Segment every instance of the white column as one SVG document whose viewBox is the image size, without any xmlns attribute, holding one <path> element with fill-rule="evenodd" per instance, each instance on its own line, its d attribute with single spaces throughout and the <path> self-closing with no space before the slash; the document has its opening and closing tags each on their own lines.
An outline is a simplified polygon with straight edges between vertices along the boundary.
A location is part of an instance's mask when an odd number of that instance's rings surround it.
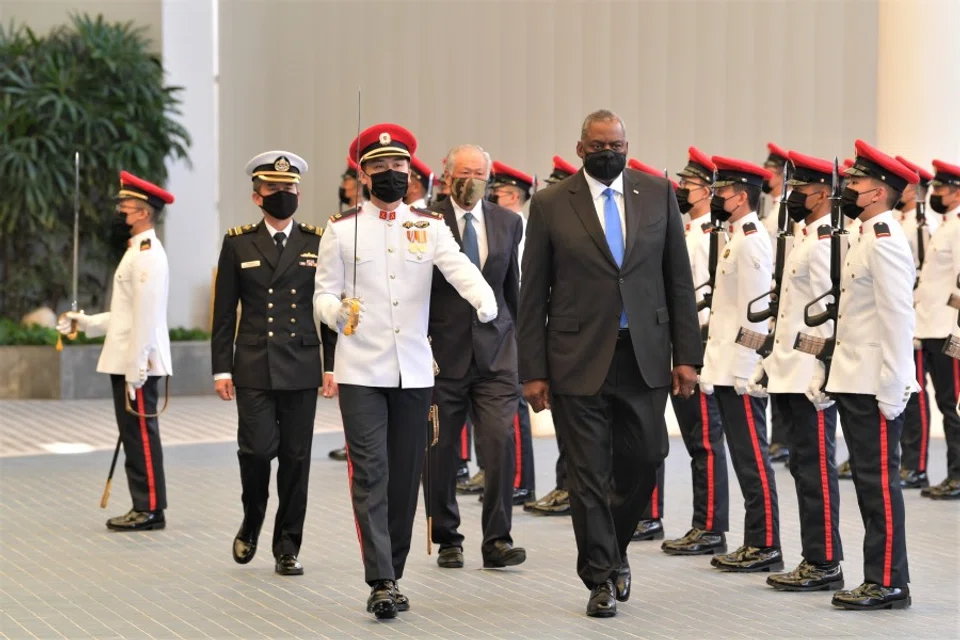
<svg viewBox="0 0 960 640">
<path fill-rule="evenodd" d="M 209 330 L 212 275 L 217 259 L 220 240 L 218 202 L 219 179 L 217 126 L 218 122 L 217 93 L 218 53 L 218 0 L 162 0 L 162 57 L 168 85 L 183 87 L 180 121 L 193 140 L 189 152 L 190 165 L 183 161 L 169 161 L 167 187 L 176 197 L 175 203 L 166 210 L 163 239 L 170 265 L 170 290 L 168 320 L 171 327 L 182 326 Z"/>
<path fill-rule="evenodd" d="M 960 46 L 960 0 L 881 0 L 879 4 L 877 146 L 891 155 L 901 155 L 926 167 L 934 157 L 955 163 L 960 161 Z"/>
</svg>

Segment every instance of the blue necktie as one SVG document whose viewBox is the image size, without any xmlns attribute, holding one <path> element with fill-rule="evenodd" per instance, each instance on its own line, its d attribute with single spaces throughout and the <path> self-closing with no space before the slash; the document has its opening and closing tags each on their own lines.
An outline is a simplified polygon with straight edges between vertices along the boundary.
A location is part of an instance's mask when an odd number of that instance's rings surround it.
<svg viewBox="0 0 960 640">
<path fill-rule="evenodd" d="M 468 212 L 464 215 L 465 223 L 463 237 L 463 251 L 475 266 L 480 270 L 480 257 L 478 241 L 476 230 L 472 223 L 474 217 L 472 213 Z"/>
<path fill-rule="evenodd" d="M 605 198 L 604 208 L 605 235 L 612 255 L 618 267 L 622 267 L 624 252 L 624 241 L 620 216 L 615 197 L 615 191 L 611 188 L 606 188 L 602 194 Z M 625 311 L 621 311 L 620 328 L 628 327 Z"/>
</svg>

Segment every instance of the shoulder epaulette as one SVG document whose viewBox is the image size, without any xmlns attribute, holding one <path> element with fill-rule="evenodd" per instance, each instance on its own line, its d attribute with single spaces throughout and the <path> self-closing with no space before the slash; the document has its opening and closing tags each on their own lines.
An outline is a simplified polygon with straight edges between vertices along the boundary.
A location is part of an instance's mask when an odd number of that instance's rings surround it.
<svg viewBox="0 0 960 640">
<path fill-rule="evenodd" d="M 251 233 L 257 230 L 259 223 L 252 224 L 247 224 L 230 228 L 228 231 L 228 236 L 238 236 L 246 234 Z"/>
<path fill-rule="evenodd" d="M 751 222 L 744 224 L 742 228 L 745 236 L 751 235 L 757 232 L 757 228 L 755 224 Z"/>
<path fill-rule="evenodd" d="M 344 212 L 340 212 L 331 216 L 329 219 L 330 222 L 338 222 L 343 220 L 354 216 L 358 213 L 359 209 L 355 207 Z"/>
<path fill-rule="evenodd" d="M 309 224 L 304 223 L 300 223 L 299 225 L 302 232 L 318 236 L 322 236 L 323 232 L 323 229 Z"/>
<path fill-rule="evenodd" d="M 826 239 L 831 237 L 832 230 L 829 225 L 823 225 L 818 228 L 818 240 Z"/>
<path fill-rule="evenodd" d="M 879 222 L 874 225 L 875 236 L 879 238 L 884 237 L 890 237 L 890 230 L 888 224 L 881 222 Z"/>
<path fill-rule="evenodd" d="M 415 214 L 420 216 L 429 217 L 436 220 L 443 220 L 443 214 L 441 213 L 415 207 L 410 207 L 410 211 Z"/>
</svg>

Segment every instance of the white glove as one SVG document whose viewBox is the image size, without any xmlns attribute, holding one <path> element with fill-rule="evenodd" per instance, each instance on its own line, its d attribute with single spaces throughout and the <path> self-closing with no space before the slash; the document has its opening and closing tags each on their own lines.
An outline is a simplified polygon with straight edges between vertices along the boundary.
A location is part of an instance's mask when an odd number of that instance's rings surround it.
<svg viewBox="0 0 960 640">
<path fill-rule="evenodd" d="M 892 421 L 902 414 L 905 409 L 905 404 L 892 405 L 878 400 L 878 407 L 882 415 L 888 420 Z"/>
<path fill-rule="evenodd" d="M 768 393 L 766 387 L 766 374 L 761 361 L 757 363 L 755 369 L 748 382 L 747 392 L 750 396 L 760 398 L 768 397 Z"/>
<path fill-rule="evenodd" d="M 913 350 L 918 351 L 922 349 L 922 343 L 920 339 L 914 338 L 913 341 Z"/>
<path fill-rule="evenodd" d="M 345 299 L 341 302 L 336 321 L 338 333 L 343 333 L 344 329 L 350 321 L 351 311 L 351 299 Z M 357 319 L 357 326 L 358 326 L 365 310 L 363 298 L 358 298 L 359 308 Z"/>
<path fill-rule="evenodd" d="M 805 395 L 815 407 L 817 411 L 821 411 L 834 404 L 834 400 L 829 397 L 823 389 L 825 380 L 825 369 L 822 362 L 817 361 L 815 365 L 815 369 L 807 388 Z"/>
<path fill-rule="evenodd" d="M 707 395 L 714 395 L 714 387 L 711 383 L 706 383 L 702 382 L 698 382 L 701 393 Z"/>
<path fill-rule="evenodd" d="M 738 395 L 742 396 L 748 392 L 749 384 L 749 380 L 746 378 L 734 377 L 734 389 Z"/>
<path fill-rule="evenodd" d="M 86 331 L 89 324 L 89 317 L 82 311 L 67 311 L 58 318 L 58 322 L 56 328 L 59 333 L 66 335 L 73 331 L 72 321 L 76 321 L 78 331 Z"/>
<path fill-rule="evenodd" d="M 136 390 L 141 387 L 142 387 L 142 383 L 136 386 L 128 381 L 126 384 L 127 393 L 132 403 L 136 400 Z"/>
<path fill-rule="evenodd" d="M 491 300 L 483 302 L 477 312 L 479 321 L 482 323 L 486 323 L 490 322 L 496 318 L 498 314 L 498 308 L 495 300 L 491 298 Z"/>
</svg>

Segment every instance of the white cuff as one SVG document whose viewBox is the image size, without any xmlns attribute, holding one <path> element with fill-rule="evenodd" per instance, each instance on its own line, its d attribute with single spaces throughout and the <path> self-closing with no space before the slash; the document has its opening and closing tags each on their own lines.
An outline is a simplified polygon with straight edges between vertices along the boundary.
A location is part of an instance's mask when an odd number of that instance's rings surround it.
<svg viewBox="0 0 960 640">
<path fill-rule="evenodd" d="M 223 380 L 232 380 L 232 373 L 218 373 L 213 376 L 214 381 Z"/>
</svg>

